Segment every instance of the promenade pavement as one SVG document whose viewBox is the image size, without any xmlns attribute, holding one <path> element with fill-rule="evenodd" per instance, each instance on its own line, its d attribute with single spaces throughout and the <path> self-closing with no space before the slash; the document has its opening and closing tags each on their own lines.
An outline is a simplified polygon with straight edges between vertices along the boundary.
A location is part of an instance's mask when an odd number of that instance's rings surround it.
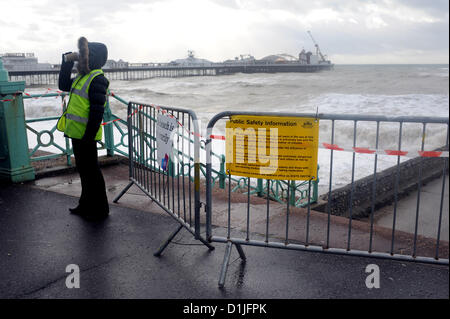
<svg viewBox="0 0 450 319">
<path fill-rule="evenodd" d="M 111 204 L 111 216 L 103 222 L 90 222 L 69 214 L 67 209 L 77 205 L 77 183 L 76 176 L 65 184 L 60 181 L 66 177 L 49 178 L 18 185 L 0 185 L 0 298 L 226 298 L 449 298 L 448 266 L 444 266 L 387 260 L 253 247 L 243 247 L 248 258 L 245 264 L 238 257 L 237 251 L 233 250 L 224 289 L 219 289 L 217 283 L 226 245 L 215 243 L 215 250 L 210 251 L 183 229 L 160 257 L 154 257 L 153 253 L 177 226 L 177 222 L 161 212 L 151 212 L 129 207 L 126 202 L 149 207 L 149 200 L 140 194 L 130 191 L 119 204 Z M 80 289 L 70 289 L 66 288 L 66 268 L 71 263 L 80 267 Z M 365 282 L 368 275 L 365 271 L 368 264 L 377 264 L 380 270 L 380 288 L 367 288 Z M 120 177 L 110 173 L 106 176 L 107 182 Z M 65 188 L 74 191 L 71 195 L 60 192 Z M 108 190 L 117 194 L 121 189 Z"/>
</svg>

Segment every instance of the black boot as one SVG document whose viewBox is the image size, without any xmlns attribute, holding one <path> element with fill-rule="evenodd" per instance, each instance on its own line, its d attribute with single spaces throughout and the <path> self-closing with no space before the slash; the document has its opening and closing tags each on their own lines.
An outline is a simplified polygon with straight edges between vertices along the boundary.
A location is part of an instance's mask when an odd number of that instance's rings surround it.
<svg viewBox="0 0 450 319">
<path fill-rule="evenodd" d="M 102 206 L 104 207 L 99 208 L 95 208 L 90 210 L 89 213 L 82 215 L 84 219 L 88 220 L 89 221 L 100 221 L 106 219 L 109 215 L 109 206 L 107 205 Z"/>
<path fill-rule="evenodd" d="M 82 215 L 85 220 L 90 221 L 101 221 L 105 219 L 109 216 L 109 213 L 97 213 L 95 214 L 90 214 Z"/>
<path fill-rule="evenodd" d="M 73 208 L 69 208 L 70 213 L 74 215 L 83 216 L 87 213 L 85 211 L 79 204 L 77 207 Z"/>
</svg>

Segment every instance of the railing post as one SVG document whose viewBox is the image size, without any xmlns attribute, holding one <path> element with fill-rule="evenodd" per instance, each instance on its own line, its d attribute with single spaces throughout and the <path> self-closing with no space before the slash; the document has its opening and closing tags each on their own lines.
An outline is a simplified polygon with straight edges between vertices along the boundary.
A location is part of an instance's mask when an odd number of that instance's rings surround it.
<svg viewBox="0 0 450 319">
<path fill-rule="evenodd" d="M 104 125 L 105 146 L 106 146 L 108 156 L 113 156 L 114 154 L 114 130 L 112 122 L 111 124 Z M 111 112 L 109 100 L 109 93 L 108 91 L 107 98 L 107 103 L 105 108 L 104 115 L 103 117 L 105 122 L 107 122 L 113 120 L 112 112 Z"/>
<path fill-rule="evenodd" d="M 173 177 L 175 177 L 175 167 L 174 162 L 170 159 L 169 158 L 168 169 L 168 176 Z"/>
<path fill-rule="evenodd" d="M 66 148 L 66 158 L 67 166 L 72 166 L 71 156 L 73 153 L 73 151 L 71 151 L 70 142 L 70 138 L 64 136 Z M 63 108 L 63 113 L 66 111 L 67 107 L 65 100 L 65 96 L 61 96 Z"/>
<path fill-rule="evenodd" d="M 262 197 L 263 195 L 263 181 L 262 179 L 258 179 L 257 182 L 257 196 Z"/>
<path fill-rule="evenodd" d="M 320 168 L 318 164 L 317 166 L 317 177 L 316 181 L 313 181 L 313 193 L 311 199 L 311 203 L 316 203 L 318 199 L 318 193 L 319 175 L 319 170 Z"/>
<path fill-rule="evenodd" d="M 226 178 L 225 167 L 225 157 L 223 154 L 221 157 L 220 167 L 219 180 L 219 185 L 220 189 L 225 189 L 225 182 Z"/>
<path fill-rule="evenodd" d="M 22 93 L 25 88 L 25 81 L 13 82 L 8 82 L 8 72 L 4 70 L 2 61 L 0 58 L 0 178 L 14 182 L 18 182 L 34 180 L 35 176 L 34 168 L 30 164 L 29 152 L 26 128 Z"/>
<path fill-rule="evenodd" d="M 293 180 L 288 182 L 289 184 L 289 203 L 291 206 L 295 206 L 296 202 L 296 198 L 295 194 L 296 188 L 296 181 Z"/>
</svg>

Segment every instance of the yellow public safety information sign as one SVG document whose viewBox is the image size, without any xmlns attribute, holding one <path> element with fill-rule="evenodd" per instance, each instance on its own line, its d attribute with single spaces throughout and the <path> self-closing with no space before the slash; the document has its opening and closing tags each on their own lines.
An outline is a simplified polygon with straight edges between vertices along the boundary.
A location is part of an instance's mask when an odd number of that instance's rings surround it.
<svg viewBox="0 0 450 319">
<path fill-rule="evenodd" d="M 235 175 L 265 179 L 288 180 L 317 180 L 318 137 L 319 133 L 319 120 L 314 118 L 284 117 L 244 116 L 231 116 L 231 119 L 226 124 L 226 166 L 228 173 Z"/>
</svg>

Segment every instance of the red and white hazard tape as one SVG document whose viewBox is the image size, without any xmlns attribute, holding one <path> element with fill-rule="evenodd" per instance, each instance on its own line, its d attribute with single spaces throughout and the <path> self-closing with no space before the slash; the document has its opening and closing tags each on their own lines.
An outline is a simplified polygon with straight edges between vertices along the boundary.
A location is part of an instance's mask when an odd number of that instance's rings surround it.
<svg viewBox="0 0 450 319">
<path fill-rule="evenodd" d="M 34 96 L 33 98 L 32 94 L 25 92 L 24 92 L 19 91 L 14 93 L 12 98 L 0 100 L 0 102 L 6 102 L 13 101 L 16 97 L 17 95 L 22 94 L 32 98 L 33 99 L 38 99 L 42 97 L 40 96 Z M 58 96 L 60 96 L 65 92 L 63 92 L 59 90 L 54 90 L 50 88 L 46 88 L 48 89 L 44 93 L 40 94 L 43 95 L 47 94 L 52 91 L 57 93 L 57 96 L 54 98 L 58 98 Z"/>
<path fill-rule="evenodd" d="M 352 152 L 362 154 L 375 154 L 396 156 L 413 157 L 419 156 L 420 157 L 449 157 L 449 151 L 415 151 L 397 150 L 393 150 L 385 149 L 387 150 L 364 148 L 366 147 L 355 147 L 347 148 L 341 147 L 335 144 L 323 143 L 318 147 L 321 149 L 325 149 L 337 151 Z M 221 135 L 210 135 L 210 139 L 222 140 L 226 140 L 225 136 Z"/>
<path fill-rule="evenodd" d="M 6 102 L 13 101 L 16 97 L 17 95 L 22 94 L 23 94 L 33 99 L 39 99 L 44 97 L 42 96 L 31 96 L 33 95 L 26 92 L 20 92 L 20 91 L 14 93 L 12 98 L 0 100 L 0 102 Z M 50 88 L 46 88 L 48 89 L 43 93 L 39 95 L 43 95 L 47 94 L 52 91 L 57 93 L 57 96 L 54 98 L 57 98 L 63 94 L 65 92 L 58 90 L 54 90 Z M 117 121 L 122 120 L 119 118 L 112 120 L 101 124 L 102 126 L 110 124 Z M 114 95 L 111 91 L 111 95 L 114 96 Z M 136 110 L 135 114 L 137 112 Z"/>
<path fill-rule="evenodd" d="M 122 120 L 120 118 L 116 118 L 116 119 L 109 121 L 101 123 L 102 127 L 103 126 L 114 123 L 114 122 Z"/>
<path fill-rule="evenodd" d="M 160 106 L 152 104 L 149 104 L 153 107 L 158 111 L 159 111 L 163 114 L 167 114 L 170 118 L 176 119 L 179 126 L 186 130 L 187 133 L 191 135 L 198 136 L 199 138 L 203 138 L 204 137 L 200 134 L 189 130 L 181 123 L 180 123 L 176 117 L 165 110 Z"/>
<path fill-rule="evenodd" d="M 225 140 L 226 140 L 225 136 L 221 135 L 210 135 L 211 140 L 212 139 Z"/>
<path fill-rule="evenodd" d="M 344 148 L 339 146 L 335 144 L 322 143 L 319 148 L 338 151 L 351 152 L 362 154 L 375 154 L 396 156 L 415 157 L 417 156 L 422 157 L 449 157 L 449 151 L 416 151 L 396 150 L 392 150 L 388 149 L 384 150 L 378 149 L 371 149 L 362 147 L 358 147 Z"/>
<path fill-rule="evenodd" d="M 117 121 L 122 121 L 120 120 L 125 121 L 119 118 L 116 118 L 116 119 L 101 123 L 102 126 L 106 125 L 111 124 Z M 139 108 L 138 108 L 132 113 L 127 117 L 130 118 L 134 115 L 140 110 L 144 107 L 141 105 L 140 104 Z M 111 92 L 111 95 L 114 96 L 114 93 Z"/>
<path fill-rule="evenodd" d="M 0 100 L 0 102 L 9 102 L 14 100 L 18 94 L 25 93 L 23 92 L 18 92 L 14 93 L 12 98 L 6 99 L 4 99 Z"/>
<path fill-rule="evenodd" d="M 362 154 L 374 154 L 395 156 L 414 157 L 449 157 L 449 151 L 421 151 L 391 150 L 372 149 L 363 147 L 355 147 L 347 148 L 341 147 L 336 144 L 322 143 L 319 146 L 320 149 L 326 149 L 336 151 L 352 152 Z M 194 135 L 199 137 L 204 138 L 201 134 L 190 131 L 182 124 L 178 120 L 174 115 L 168 112 L 159 105 L 151 104 L 149 105 L 153 107 L 159 112 L 177 120 L 178 125 L 187 131 L 190 135 Z M 19 94 L 24 94 L 30 97 L 32 96 L 25 92 L 16 92 L 11 99 L 0 100 L 2 102 L 12 101 Z M 226 140 L 225 136 L 221 135 L 210 135 L 210 139 L 222 140 Z M 113 120 L 101 123 L 102 127 L 103 126 L 122 120 L 119 117 Z M 139 105 L 139 107 L 127 117 L 129 118 L 135 115 L 140 109 L 141 111 L 144 105 Z M 53 90 L 47 87 L 47 91 L 44 94 L 54 91 L 58 93 L 59 96 L 64 92 L 57 90 Z M 111 96 L 115 96 L 113 92 L 110 92 Z M 41 97 L 31 97 L 37 99 Z"/>
</svg>

